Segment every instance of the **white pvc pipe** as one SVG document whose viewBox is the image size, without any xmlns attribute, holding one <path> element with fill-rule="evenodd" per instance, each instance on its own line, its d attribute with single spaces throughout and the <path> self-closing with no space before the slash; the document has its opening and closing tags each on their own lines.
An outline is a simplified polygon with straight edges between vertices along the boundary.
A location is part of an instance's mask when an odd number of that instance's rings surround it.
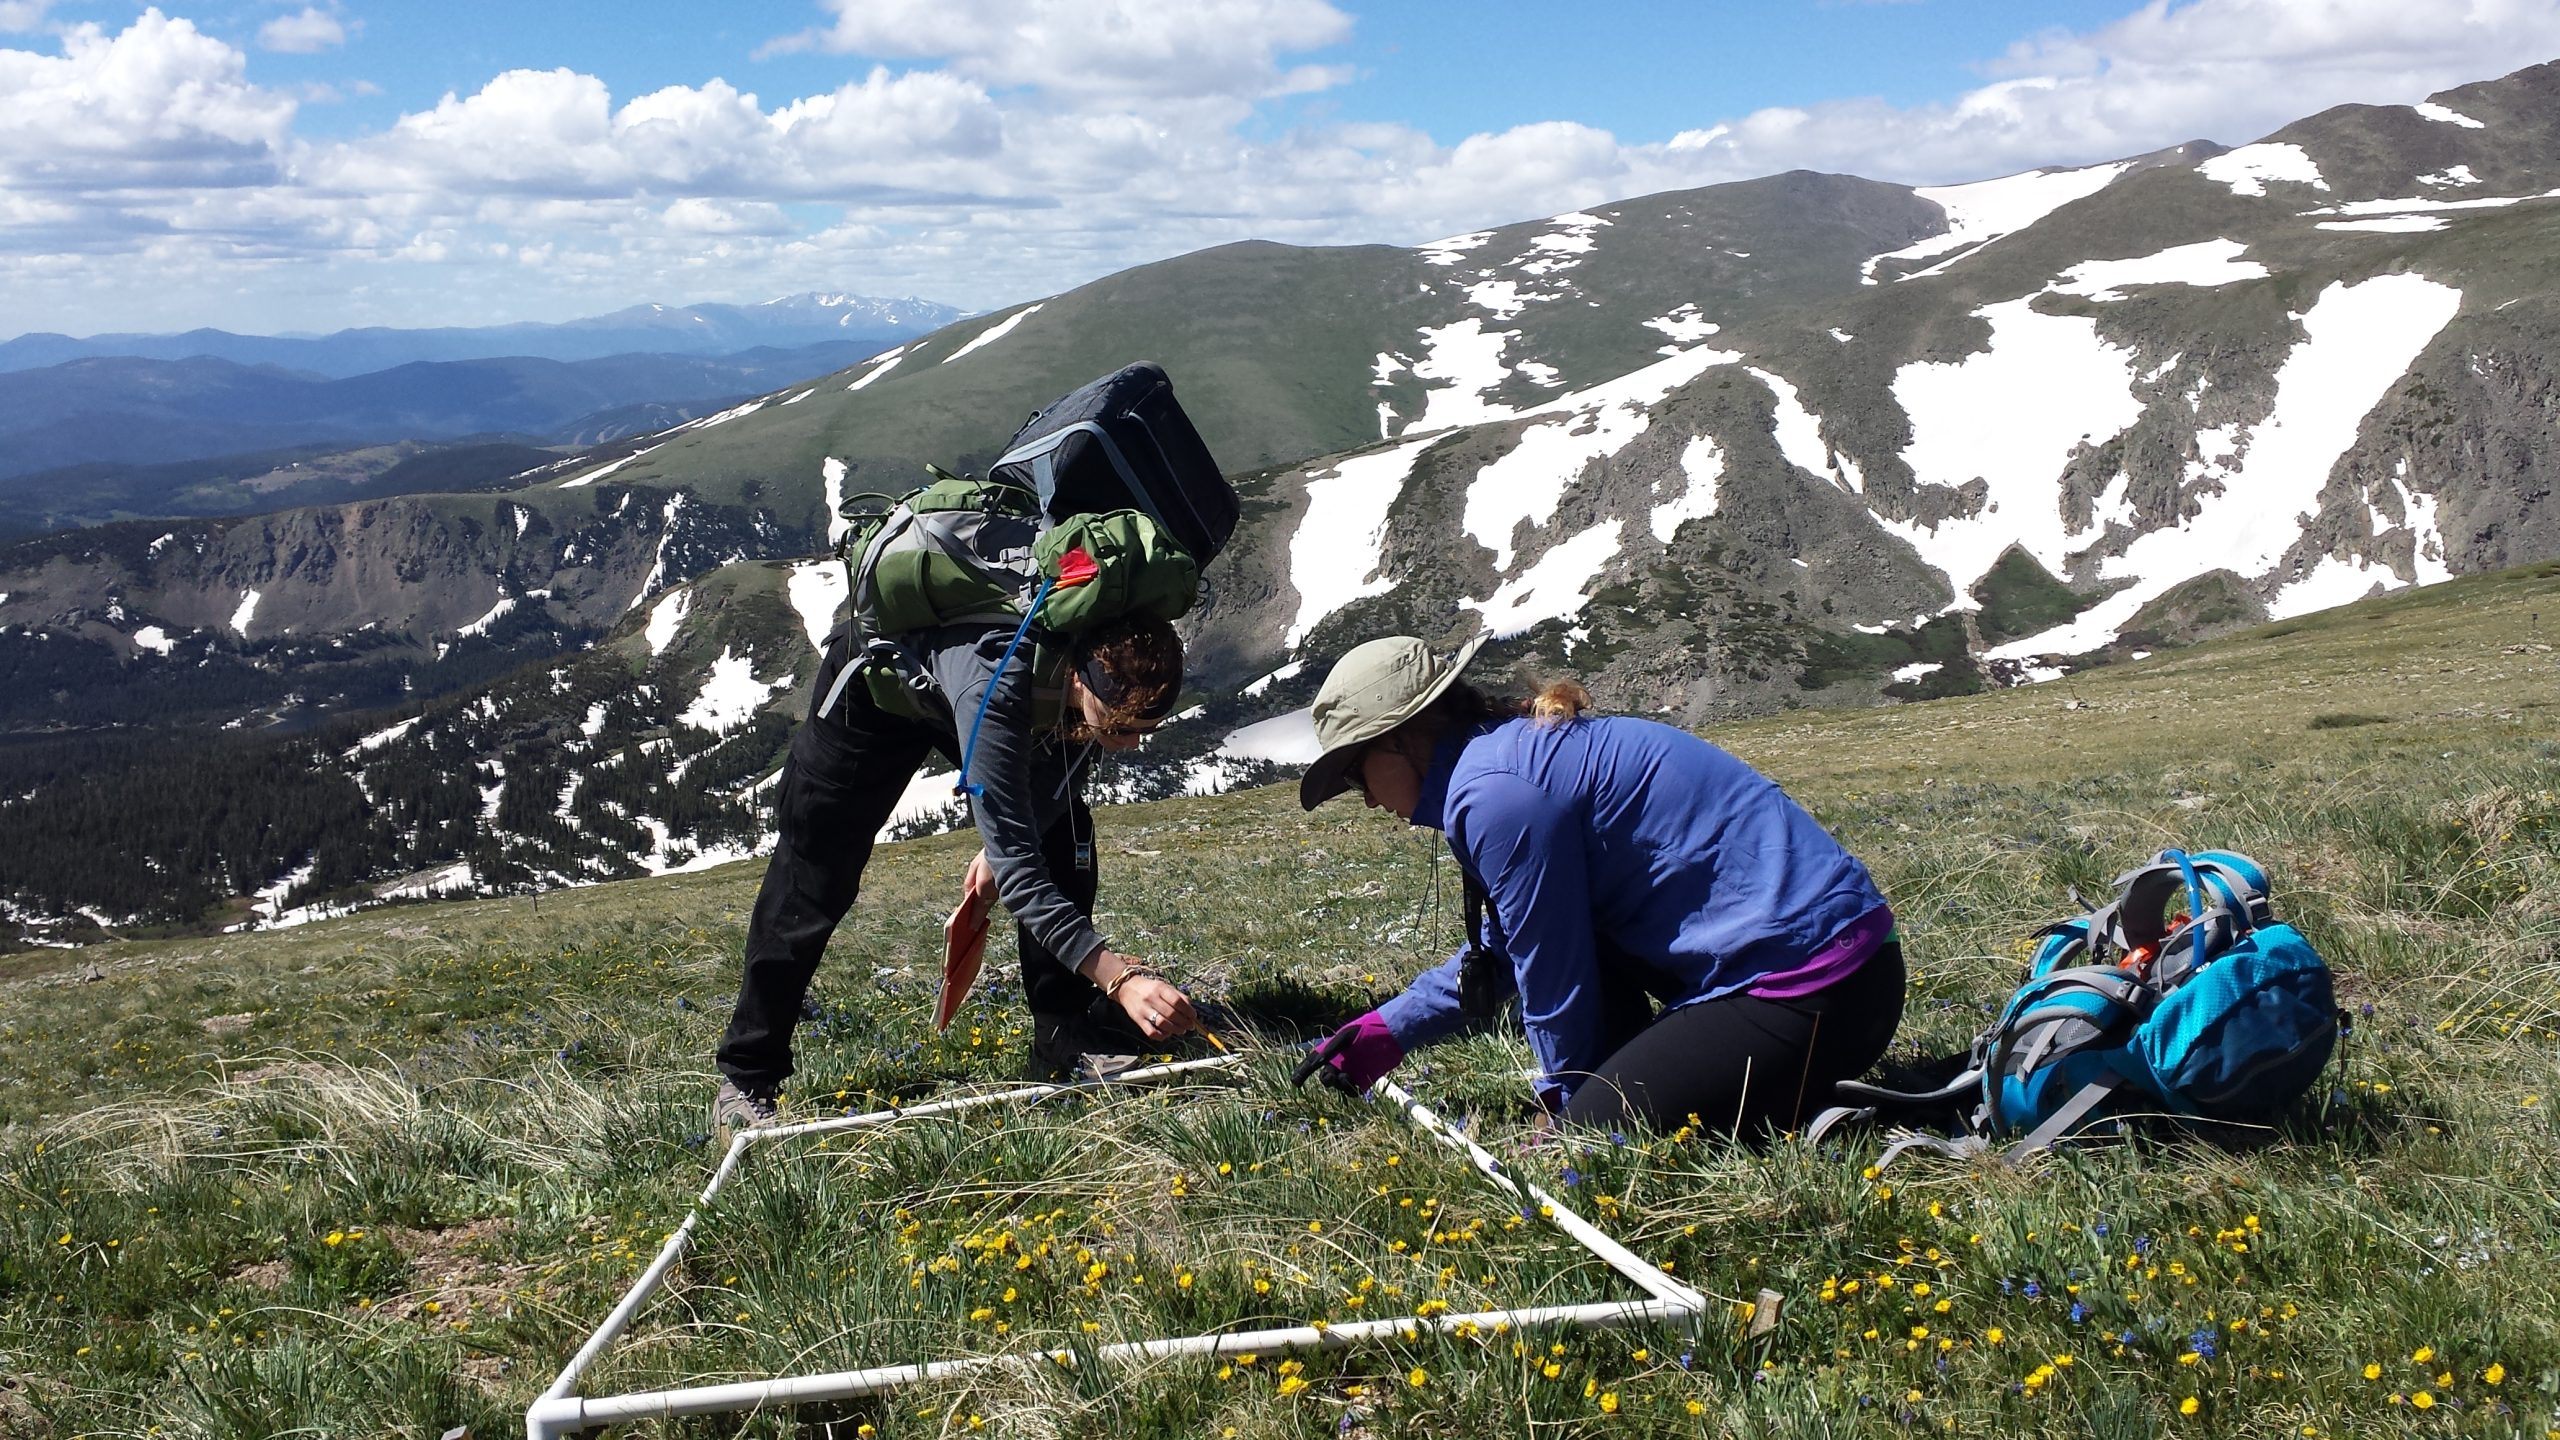
<svg viewBox="0 0 2560 1440">
<path fill-rule="evenodd" d="M 543 1393 L 543 1401 L 565 1398 L 572 1386 L 618 1337 L 687 1249 L 699 1215 L 738 1168 L 748 1147 L 757 1142 L 886 1123 L 894 1119 L 952 1113 L 1012 1100 L 1037 1098 L 1112 1084 L 1143 1083 L 1197 1071 L 1231 1069 L 1243 1064 L 1243 1056 L 1226 1055 L 1134 1069 L 1107 1080 L 1043 1084 L 831 1119 L 739 1130 L 694 1206 L 600 1326 Z"/>
<path fill-rule="evenodd" d="M 637 1420 L 854 1398 L 922 1381 L 940 1380 L 1053 1361 L 1063 1350 L 1032 1355 L 1009 1354 L 588 1399 L 547 1397 L 527 1413 L 527 1440 L 549 1440 L 581 1428 Z M 1303 1326 L 1118 1343 L 1097 1348 L 1096 1363 L 1311 1349 L 1339 1349 L 1471 1324 L 1484 1331 L 1503 1324 L 1516 1329 L 1551 1324 L 1606 1326 L 1679 1318 L 1695 1312 L 1670 1301 L 1584 1304 L 1380 1319 L 1319 1327 Z"/>
<path fill-rule="evenodd" d="M 1661 1302 L 1692 1314 L 1702 1314 L 1709 1304 L 1702 1294 L 1651 1265 L 1537 1186 L 1511 1177 L 1501 1161 L 1394 1083 L 1381 1078 L 1374 1087 L 1375 1093 L 1401 1107 L 1417 1125 L 1466 1153 L 1479 1172 L 1512 1195 L 1536 1203 L 1559 1228 Z"/>
<path fill-rule="evenodd" d="M 619 1335 L 686 1248 L 700 1213 L 737 1169 L 749 1145 L 760 1141 L 862 1128 L 905 1118 L 954 1113 L 999 1103 L 1240 1066 L 1247 1056 L 1224 1055 L 1130 1070 L 1112 1080 L 1036 1085 L 830 1119 L 739 1131 L 692 1210 L 598 1330 L 526 1414 L 527 1440 L 554 1440 L 570 1431 L 637 1418 L 741 1410 L 774 1403 L 803 1403 L 855 1397 L 907 1384 L 1030 1363 L 1025 1355 L 993 1356 L 590 1399 L 568 1395 L 569 1388 Z M 1501 1161 L 1397 1085 L 1381 1079 L 1372 1092 L 1396 1104 L 1417 1126 L 1466 1154 L 1478 1172 L 1515 1197 L 1537 1204 L 1561 1230 L 1655 1298 L 1651 1302 L 1603 1303 L 1390 1319 L 1120 1343 L 1096 1350 L 1097 1361 L 1300 1348 L 1338 1348 L 1422 1330 L 1449 1330 L 1463 1323 L 1604 1325 L 1701 1316 L 1709 1303 L 1702 1294 L 1651 1266 L 1542 1189 L 1511 1177 Z"/>
</svg>

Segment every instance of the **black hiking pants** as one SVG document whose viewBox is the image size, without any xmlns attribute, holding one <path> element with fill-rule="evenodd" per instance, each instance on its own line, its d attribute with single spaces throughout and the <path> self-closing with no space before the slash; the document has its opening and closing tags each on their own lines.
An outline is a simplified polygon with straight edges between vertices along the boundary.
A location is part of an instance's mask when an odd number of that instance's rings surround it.
<svg viewBox="0 0 2560 1440">
<path fill-rule="evenodd" d="M 1696 1118 L 1703 1129 L 1759 1144 L 1772 1134 L 1792 1131 L 1831 1104 L 1835 1083 L 1859 1076 L 1881 1059 L 1898 1027 L 1904 1005 L 1906 970 L 1899 943 L 1887 942 L 1856 971 L 1819 991 L 1791 999 L 1769 999 L 1742 993 L 1683 1007 L 1655 1019 L 1648 995 L 1635 983 L 1606 984 L 1602 995 L 1610 1033 L 1626 1037 L 1577 1089 L 1563 1114 L 1566 1121 L 1595 1128 L 1673 1130 Z"/>
<path fill-rule="evenodd" d="M 937 751 L 957 765 L 953 739 L 934 727 L 879 711 L 859 685 L 849 686 L 832 717 L 814 713 L 837 678 L 839 645 L 832 637 L 813 692 L 812 711 L 793 737 L 778 786 L 776 845 L 751 912 L 739 994 L 716 1058 L 720 1072 L 745 1091 L 772 1094 L 792 1072 L 791 1039 L 827 942 L 855 899 L 875 838 L 929 752 Z M 1063 818 L 1042 836 L 1042 860 L 1071 902 L 1090 916 L 1098 893 L 1090 811 L 1079 794 Z M 1081 1012 L 1101 992 L 1016 926 L 1024 993 L 1035 1015 Z"/>
</svg>

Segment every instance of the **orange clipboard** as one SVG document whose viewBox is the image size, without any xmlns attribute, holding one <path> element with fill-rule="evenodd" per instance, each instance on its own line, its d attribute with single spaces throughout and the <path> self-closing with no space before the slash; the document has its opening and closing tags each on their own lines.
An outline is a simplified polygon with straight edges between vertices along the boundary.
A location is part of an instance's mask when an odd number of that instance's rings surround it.
<svg viewBox="0 0 2560 1440">
<path fill-rule="evenodd" d="M 935 1008 L 935 1026 L 937 1033 L 945 1032 L 973 988 L 981 968 L 986 940 L 990 930 L 992 906 L 972 923 L 967 917 L 968 905 L 965 900 L 952 913 L 945 923 L 946 946 L 941 985 Z"/>
</svg>

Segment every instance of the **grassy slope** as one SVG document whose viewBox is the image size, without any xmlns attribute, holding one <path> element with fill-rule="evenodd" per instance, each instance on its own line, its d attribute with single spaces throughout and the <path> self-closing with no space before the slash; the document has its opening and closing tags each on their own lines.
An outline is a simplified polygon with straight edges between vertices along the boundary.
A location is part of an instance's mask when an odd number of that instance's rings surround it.
<svg viewBox="0 0 2560 1440">
<path fill-rule="evenodd" d="M 2560 617 L 2560 566 L 2461 581 L 2031 690 L 1736 726 L 1715 736 L 1783 780 L 1876 867 L 1917 960 L 1904 1044 L 1933 1053 L 1961 1045 L 2014 973 L 2030 927 L 2162 842 L 2233 844 L 2271 863 L 2282 907 L 2335 961 L 2358 1019 L 2336 1097 L 2275 1145 L 2242 1154 L 2184 1146 L 2086 1150 L 2016 1174 L 1918 1162 L 1876 1181 L 1849 1155 L 1733 1156 L 1691 1138 L 1543 1151 L 1523 1162 L 1630 1243 L 1724 1300 L 1773 1287 L 1791 1300 L 1775 1341 L 1751 1346 L 1721 1314 L 1697 1334 L 1478 1336 L 1347 1356 L 1032 1376 L 744 1420 L 758 1434 L 839 1419 L 885 1433 L 1245 1435 L 1381 1434 L 1592 1433 L 2326 1434 L 2539 1432 L 2560 1389 L 2560 1304 L 2544 1274 L 2560 1225 L 2546 1198 L 2560 1024 L 2560 746 L 2549 741 L 2555 655 L 2525 647 L 2541 609 Z M 654 882 L 380 914 L 283 934 L 11 959 L 0 997 L 0 1367 L 0 1433 L 264 1434 L 298 1421 L 339 1433 L 506 1428 L 679 1218 L 702 1179 L 708 1069 L 755 874 L 742 866 Z M 1291 1093 L 1268 1063 L 1242 1088 L 996 1115 L 760 1156 L 706 1224 L 704 1245 L 591 1391 L 1269 1322 L 1625 1294 L 1575 1248 L 1511 1211 L 1402 1123 L 1329 1095 Z M 1300 818 L 1282 789 L 1115 811 L 1104 823 L 1108 931 L 1270 1019 L 1357 1008 L 1419 966 L 1451 933 L 1420 837 L 1361 813 Z M 999 986 L 941 1041 L 925 1030 L 937 912 L 967 852 L 948 837 L 885 849 L 821 979 L 801 1053 L 804 1114 L 1014 1073 L 1020 1016 Z M 1525 1050 L 1487 1037 L 1419 1056 L 1404 1077 L 1508 1144 Z M 737 1416 L 665 1428 L 737 1434 Z"/>
</svg>

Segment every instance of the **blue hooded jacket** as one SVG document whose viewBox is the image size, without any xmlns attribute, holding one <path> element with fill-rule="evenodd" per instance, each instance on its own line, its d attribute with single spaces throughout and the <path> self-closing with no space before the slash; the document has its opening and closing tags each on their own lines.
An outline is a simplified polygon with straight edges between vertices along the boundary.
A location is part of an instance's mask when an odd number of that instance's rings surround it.
<svg viewBox="0 0 2560 1440">
<path fill-rule="evenodd" d="M 1599 979 L 1633 980 L 1667 1010 L 1735 993 L 1763 976 L 1793 968 L 1884 901 L 1863 865 L 1770 780 L 1719 748 L 1673 727 L 1639 718 L 1609 717 L 1538 723 L 1525 718 L 1485 724 L 1442 740 L 1422 781 L 1412 824 L 1446 831 L 1460 863 L 1489 896 L 1485 942 L 1510 958 L 1528 1037 L 1542 1069 L 1541 1098 L 1557 1108 L 1620 1039 L 1604 1032 Z M 1407 1051 L 1454 1034 L 1467 1019 L 1458 1003 L 1458 956 L 1422 975 L 1379 1013 Z"/>
</svg>

